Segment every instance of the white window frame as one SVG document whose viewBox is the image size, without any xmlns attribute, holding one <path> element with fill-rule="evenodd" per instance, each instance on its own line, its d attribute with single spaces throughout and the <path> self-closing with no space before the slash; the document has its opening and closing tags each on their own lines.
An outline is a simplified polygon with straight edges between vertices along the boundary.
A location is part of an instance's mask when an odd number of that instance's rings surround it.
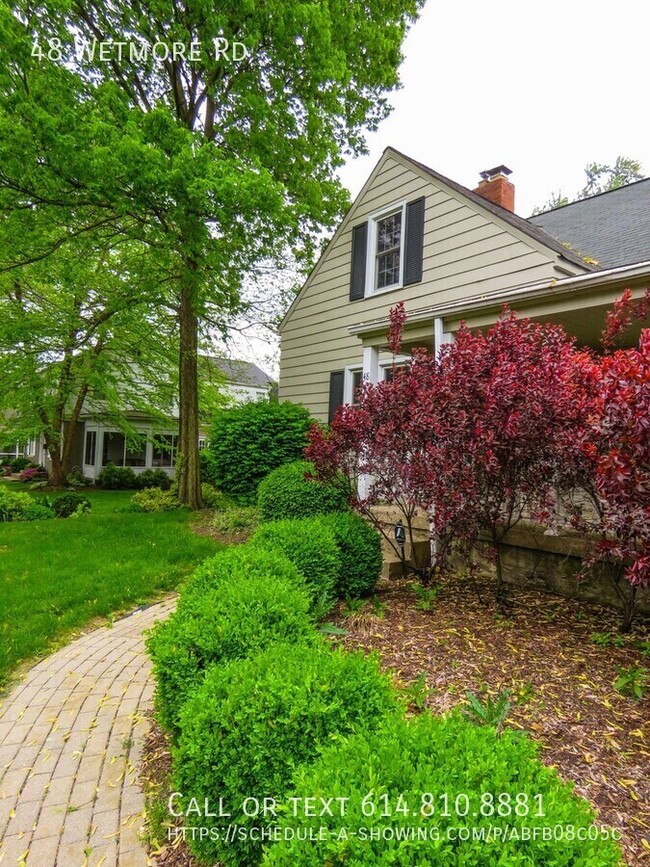
<svg viewBox="0 0 650 867">
<path fill-rule="evenodd" d="M 363 366 L 361 363 L 345 366 L 344 373 L 343 404 L 346 405 L 352 405 L 354 374 L 361 371 L 363 377 Z"/>
<path fill-rule="evenodd" d="M 406 212 L 407 200 L 401 200 L 381 209 L 370 216 L 368 222 L 368 232 L 365 297 L 381 294 L 403 288 L 405 250 Z M 377 253 L 376 249 L 377 241 L 377 224 L 380 220 L 400 211 L 402 217 L 401 228 L 399 282 L 386 287 L 376 288 L 377 278 L 376 269 Z"/>
</svg>

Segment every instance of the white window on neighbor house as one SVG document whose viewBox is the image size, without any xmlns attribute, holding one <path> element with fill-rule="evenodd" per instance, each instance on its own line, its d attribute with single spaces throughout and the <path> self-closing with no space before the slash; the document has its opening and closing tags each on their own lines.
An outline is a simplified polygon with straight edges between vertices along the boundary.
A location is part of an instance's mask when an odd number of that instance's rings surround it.
<svg viewBox="0 0 650 867">
<path fill-rule="evenodd" d="M 176 454 L 178 446 L 178 435 L 166 434 L 168 435 L 158 435 L 154 437 L 153 447 L 152 466 L 155 468 L 171 468 L 175 466 Z"/>
<path fill-rule="evenodd" d="M 84 459 L 84 464 L 90 466 L 94 466 L 96 460 L 97 438 L 97 430 L 87 430 L 85 434 Z"/>
<path fill-rule="evenodd" d="M 198 447 L 199 451 L 206 449 L 208 444 L 207 438 L 199 438 L 198 443 Z"/>
<path fill-rule="evenodd" d="M 368 249 L 369 257 L 367 272 L 370 284 L 367 288 L 367 294 L 401 287 L 403 280 L 403 268 L 404 262 L 403 247 L 405 216 L 405 204 L 401 203 L 387 211 L 381 212 L 373 217 L 369 222 L 370 234 Z"/>
<path fill-rule="evenodd" d="M 131 447 L 125 442 L 125 452 L 124 465 L 128 467 L 146 467 L 146 438 L 143 434 L 136 441 L 131 443 Z"/>
</svg>

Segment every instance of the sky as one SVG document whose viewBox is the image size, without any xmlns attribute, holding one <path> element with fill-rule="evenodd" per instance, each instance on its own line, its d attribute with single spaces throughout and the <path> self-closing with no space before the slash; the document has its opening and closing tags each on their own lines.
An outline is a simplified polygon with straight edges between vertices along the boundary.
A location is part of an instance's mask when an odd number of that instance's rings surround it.
<svg viewBox="0 0 650 867">
<path fill-rule="evenodd" d="M 392 113 L 367 139 L 369 155 L 348 160 L 339 176 L 354 198 L 386 147 L 390 145 L 471 189 L 478 185 L 480 172 L 503 163 L 512 170 L 516 212 L 525 218 L 559 189 L 571 199 L 585 184 L 584 166 L 592 162 L 612 164 L 620 154 L 640 161 L 645 175 L 650 175 L 650 136 L 648 38 L 650 27 L 650 5 L 642 0 L 619 0 L 615 3 L 548 0 L 542 3 L 508 0 L 445 0 L 428 0 L 404 42 L 401 90 L 391 95 Z M 277 374 L 277 365 L 265 357 L 275 348 L 258 340 L 241 345 L 241 356 L 258 362 L 271 374 Z"/>
</svg>

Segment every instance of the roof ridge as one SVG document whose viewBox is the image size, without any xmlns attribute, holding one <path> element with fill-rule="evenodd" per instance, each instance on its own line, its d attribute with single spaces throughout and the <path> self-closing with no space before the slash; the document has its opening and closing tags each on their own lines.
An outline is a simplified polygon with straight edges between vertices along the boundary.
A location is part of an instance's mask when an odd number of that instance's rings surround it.
<svg viewBox="0 0 650 867">
<path fill-rule="evenodd" d="M 550 213 L 554 211 L 558 211 L 576 205 L 580 205 L 597 198 L 626 189 L 636 185 L 650 181 L 650 176 L 648 177 L 639 179 L 612 189 L 602 191 L 586 197 L 561 205 L 530 215 L 527 220 Z"/>
<path fill-rule="evenodd" d="M 575 252 L 567 248 L 552 235 L 542 228 L 531 223 L 525 218 L 484 198 L 461 184 L 443 175 L 430 167 L 389 145 L 384 152 L 389 150 L 418 167 L 485 209 L 509 223 L 515 228 L 572 262 L 588 271 L 595 270 L 594 266 L 584 260 Z"/>
</svg>

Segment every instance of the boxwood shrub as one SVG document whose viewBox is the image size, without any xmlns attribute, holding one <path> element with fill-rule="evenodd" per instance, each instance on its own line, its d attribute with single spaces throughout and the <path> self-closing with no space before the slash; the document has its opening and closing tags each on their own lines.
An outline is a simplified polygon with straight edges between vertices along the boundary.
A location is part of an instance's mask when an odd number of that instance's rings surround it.
<svg viewBox="0 0 650 867">
<path fill-rule="evenodd" d="M 159 488 L 163 490 L 169 490 L 172 485 L 172 479 L 163 469 L 157 468 L 155 469 L 146 469 L 141 473 L 135 475 L 135 487 L 139 489 L 152 488 Z"/>
<path fill-rule="evenodd" d="M 261 550 L 249 543 L 221 551 L 198 566 L 188 579 L 178 602 L 179 611 L 196 595 L 202 595 L 212 590 L 220 588 L 226 581 L 250 579 L 257 577 L 265 578 L 269 575 L 290 582 L 295 586 L 305 586 L 305 580 L 294 564 L 277 549 Z"/>
<path fill-rule="evenodd" d="M 159 721 L 175 738 L 178 734 L 179 713 L 188 696 L 202 683 L 206 670 L 212 665 L 245 657 L 251 653 L 258 652 L 274 642 L 289 641 L 296 644 L 316 641 L 318 635 L 309 616 L 309 598 L 304 584 L 289 577 L 275 577 L 270 569 L 265 573 L 259 572 L 251 576 L 236 570 L 230 578 L 202 594 L 194 594 L 167 621 L 156 625 L 147 641 L 157 682 L 156 703 Z"/>
<path fill-rule="evenodd" d="M 315 470 L 312 463 L 305 461 L 296 461 L 286 464 L 269 473 L 260 483 L 258 491 L 258 504 L 262 520 L 267 521 L 305 517 L 346 510 L 348 506 L 348 500 L 343 487 L 309 478 L 305 476 Z"/>
<path fill-rule="evenodd" d="M 313 421 L 306 409 L 298 404 L 259 401 L 246 403 L 219 412 L 215 417 L 207 456 L 202 458 L 202 479 L 210 482 L 243 505 L 254 505 L 259 482 L 271 471 L 285 463 L 299 459 L 308 443 L 307 433 Z"/>
<path fill-rule="evenodd" d="M 85 497 L 75 492 L 68 492 L 62 494 L 54 499 L 52 503 L 52 509 L 57 518 L 67 518 L 76 513 L 78 515 L 90 511 L 91 507 L 91 502 Z"/>
<path fill-rule="evenodd" d="M 324 864 L 344 864 L 350 867 L 444 865 L 448 867 L 484 867 L 488 865 L 568 865 L 572 867 L 603 867 L 622 864 L 618 848 L 611 840 L 589 839 L 589 828 L 596 819 L 588 804 L 574 795 L 571 787 L 536 759 L 536 747 L 528 738 L 508 731 L 499 739 L 491 728 L 474 726 L 457 716 L 437 717 L 426 714 L 411 720 L 389 719 L 376 731 L 358 734 L 324 751 L 314 764 L 297 769 L 292 797 L 305 798 L 322 793 L 334 798 L 347 797 L 346 816 L 283 817 L 280 826 L 302 829 L 302 839 L 272 843 L 262 863 L 268 867 L 320 867 Z M 543 827 L 572 826 L 576 833 L 574 839 L 543 840 Z M 530 828 L 536 839 L 519 840 L 488 832 L 492 829 Z M 327 828 L 324 840 L 305 839 L 310 829 Z M 414 834 L 417 839 L 398 839 L 399 831 Z M 348 830 L 345 838 L 336 835 L 342 827 Z M 470 839 L 458 839 L 463 827 Z M 426 812 L 433 808 L 433 815 L 422 815 L 423 804 Z M 579 828 L 587 835 L 577 840 Z M 539 795 L 544 816 L 539 815 Z M 528 814 L 516 816 L 515 809 Z"/>
<path fill-rule="evenodd" d="M 315 602 L 327 596 L 334 599 L 337 581 L 341 571 L 341 558 L 333 531 L 314 518 L 274 521 L 261 525 L 249 541 L 249 546 L 265 549 L 271 548 L 280 552 L 294 564 L 303 577 Z"/>
<path fill-rule="evenodd" d="M 322 516 L 319 520 L 333 532 L 340 553 L 341 567 L 337 582 L 337 595 L 341 597 L 359 597 L 372 594 L 380 575 L 383 561 L 380 534 L 366 521 L 359 515 L 353 512 L 345 512 Z"/>
<path fill-rule="evenodd" d="M 292 770 L 301 763 L 314 760 L 319 749 L 335 736 L 348 734 L 360 726 L 374 726 L 389 713 L 396 712 L 397 704 L 391 684 L 380 672 L 375 658 L 332 650 L 323 645 L 297 646 L 275 644 L 259 655 L 211 668 L 200 688 L 189 698 L 181 713 L 181 736 L 174 757 L 173 783 L 176 791 L 182 792 L 185 807 L 192 797 L 202 804 L 221 796 L 232 815 L 226 822 L 248 828 L 266 823 L 261 819 L 245 816 L 241 806 L 248 797 L 283 799 L 290 791 Z M 261 861 L 262 844 L 252 839 L 237 840 L 228 844 L 209 835 L 189 842 L 194 852 L 209 863 L 250 867 Z M 222 818 L 191 814 L 183 822 L 210 829 L 224 824 Z"/>
<path fill-rule="evenodd" d="M 119 467 L 109 462 L 101 471 L 97 479 L 97 483 L 102 487 L 111 490 L 117 490 L 132 489 L 136 487 L 136 475 L 131 467 Z"/>
</svg>

